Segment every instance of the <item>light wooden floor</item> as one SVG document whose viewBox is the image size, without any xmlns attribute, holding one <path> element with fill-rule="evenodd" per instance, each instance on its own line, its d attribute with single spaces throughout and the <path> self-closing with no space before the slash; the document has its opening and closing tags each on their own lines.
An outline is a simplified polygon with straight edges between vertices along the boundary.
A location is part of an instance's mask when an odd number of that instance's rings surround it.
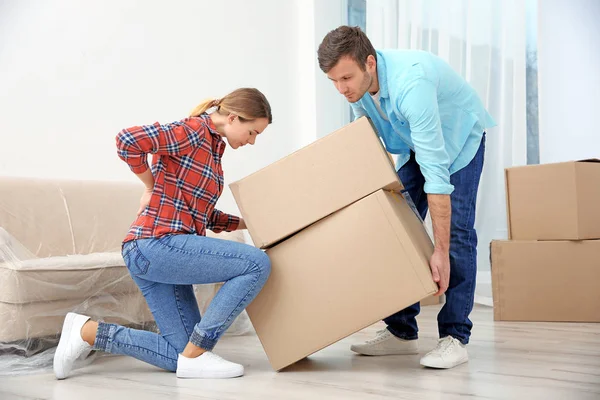
<svg viewBox="0 0 600 400">
<path fill-rule="evenodd" d="M 178 380 L 173 373 L 164 372 L 135 360 L 118 356 L 101 357 L 91 365 L 78 370 L 69 379 L 57 382 L 51 374 L 22 376 L 10 378 L 0 376 L 0 400 L 23 399 L 145 399 L 309 399 L 314 400 L 337 399 L 453 399 L 464 398 L 487 399 L 564 399 L 572 400 L 600 399 L 600 324 L 516 323 L 494 323 L 491 308 L 480 306 L 472 314 L 475 327 L 469 350 L 471 362 L 455 369 L 442 371 L 421 368 L 418 363 L 419 356 L 362 357 L 349 352 L 349 344 L 371 337 L 382 325 L 378 324 L 342 341 L 279 373 L 272 372 L 256 336 L 225 337 L 217 347 L 217 354 L 246 365 L 246 377 L 230 380 Z M 422 354 L 433 347 L 436 341 L 435 318 L 439 306 L 425 307 L 420 318 Z"/>
</svg>

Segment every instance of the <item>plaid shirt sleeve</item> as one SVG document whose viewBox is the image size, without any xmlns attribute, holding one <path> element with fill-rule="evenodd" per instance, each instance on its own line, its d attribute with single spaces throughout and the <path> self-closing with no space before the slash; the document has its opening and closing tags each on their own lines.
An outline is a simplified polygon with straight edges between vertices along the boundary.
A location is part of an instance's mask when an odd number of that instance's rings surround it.
<svg viewBox="0 0 600 400">
<path fill-rule="evenodd" d="M 211 215 L 208 223 L 206 228 L 216 233 L 224 231 L 233 231 L 237 229 L 240 222 L 240 218 L 223 212 L 213 208 L 213 211 Z"/>
<path fill-rule="evenodd" d="M 119 157 L 126 162 L 134 173 L 141 174 L 149 168 L 146 154 L 173 155 L 183 155 L 189 153 L 195 148 L 203 146 L 206 141 L 207 128 L 201 119 L 195 118 L 188 118 L 183 120 L 164 125 L 157 123 L 151 125 L 137 126 L 122 130 L 116 137 L 117 148 Z"/>
</svg>

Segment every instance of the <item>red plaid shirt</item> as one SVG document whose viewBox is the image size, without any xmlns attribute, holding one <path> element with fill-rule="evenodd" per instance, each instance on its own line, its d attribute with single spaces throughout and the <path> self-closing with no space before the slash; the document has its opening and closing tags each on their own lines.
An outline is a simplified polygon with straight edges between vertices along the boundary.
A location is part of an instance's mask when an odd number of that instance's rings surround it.
<svg viewBox="0 0 600 400">
<path fill-rule="evenodd" d="M 241 219 L 215 209 L 215 205 L 223 190 L 224 182 L 221 160 L 226 144 L 218 133 L 207 114 L 197 117 L 192 117 L 165 125 L 155 124 L 124 129 L 116 137 L 119 157 L 125 161 L 136 175 L 145 172 L 148 168 L 147 154 L 152 153 L 152 172 L 155 183 L 149 204 L 132 224 L 124 242 L 145 238 L 155 238 L 170 234 L 188 234 L 205 235 L 207 229 L 217 232 L 236 230 Z"/>
</svg>

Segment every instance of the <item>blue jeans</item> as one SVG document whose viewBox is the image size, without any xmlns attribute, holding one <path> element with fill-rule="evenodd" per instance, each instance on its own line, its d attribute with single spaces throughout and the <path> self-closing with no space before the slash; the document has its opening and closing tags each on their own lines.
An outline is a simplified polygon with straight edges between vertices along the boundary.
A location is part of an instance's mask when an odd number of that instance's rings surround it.
<svg viewBox="0 0 600 400">
<path fill-rule="evenodd" d="M 223 333 L 227 330 L 234 320 L 257 295 L 265 284 L 270 273 L 271 262 L 265 252 L 246 244 L 202 236 L 181 234 L 165 236 L 157 239 L 142 239 L 125 243 L 122 250 L 123 257 L 131 275 L 143 294 L 159 328 L 160 334 L 127 328 L 119 325 L 100 322 L 93 348 L 110 353 L 128 355 L 172 372 L 176 370 L 178 354 L 182 352 L 188 342 L 207 350 L 212 350 Z M 201 317 L 192 284 L 207 284 L 225 282 L 207 308 L 205 315 Z"/>
<path fill-rule="evenodd" d="M 479 149 L 472 161 L 464 168 L 451 175 L 450 180 L 455 189 L 451 195 L 451 230 L 449 255 L 450 259 L 450 280 L 446 295 L 446 302 L 438 314 L 438 327 L 440 338 L 452 336 L 464 344 L 468 344 L 473 324 L 468 317 L 473 308 L 477 267 L 477 235 L 474 228 L 477 192 L 484 162 L 485 144 L 485 132 Z M 428 212 L 427 194 L 423 191 L 425 180 L 413 153 L 407 163 L 398 171 L 398 175 L 412 199 L 423 220 Z M 409 340 L 418 339 L 418 330 L 416 318 L 420 311 L 420 304 L 416 303 L 384 320 L 390 332 L 401 339 Z"/>
</svg>

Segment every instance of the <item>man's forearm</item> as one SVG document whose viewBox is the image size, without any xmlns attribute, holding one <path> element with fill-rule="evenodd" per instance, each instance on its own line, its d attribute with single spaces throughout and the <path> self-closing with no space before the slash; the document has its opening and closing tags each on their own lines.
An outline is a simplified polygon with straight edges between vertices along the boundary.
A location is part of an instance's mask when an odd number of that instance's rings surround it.
<svg viewBox="0 0 600 400">
<path fill-rule="evenodd" d="M 432 194 L 428 194 L 428 204 L 433 226 L 434 236 L 435 250 L 447 252 L 449 251 L 451 218 L 451 204 L 450 195 Z"/>
</svg>

